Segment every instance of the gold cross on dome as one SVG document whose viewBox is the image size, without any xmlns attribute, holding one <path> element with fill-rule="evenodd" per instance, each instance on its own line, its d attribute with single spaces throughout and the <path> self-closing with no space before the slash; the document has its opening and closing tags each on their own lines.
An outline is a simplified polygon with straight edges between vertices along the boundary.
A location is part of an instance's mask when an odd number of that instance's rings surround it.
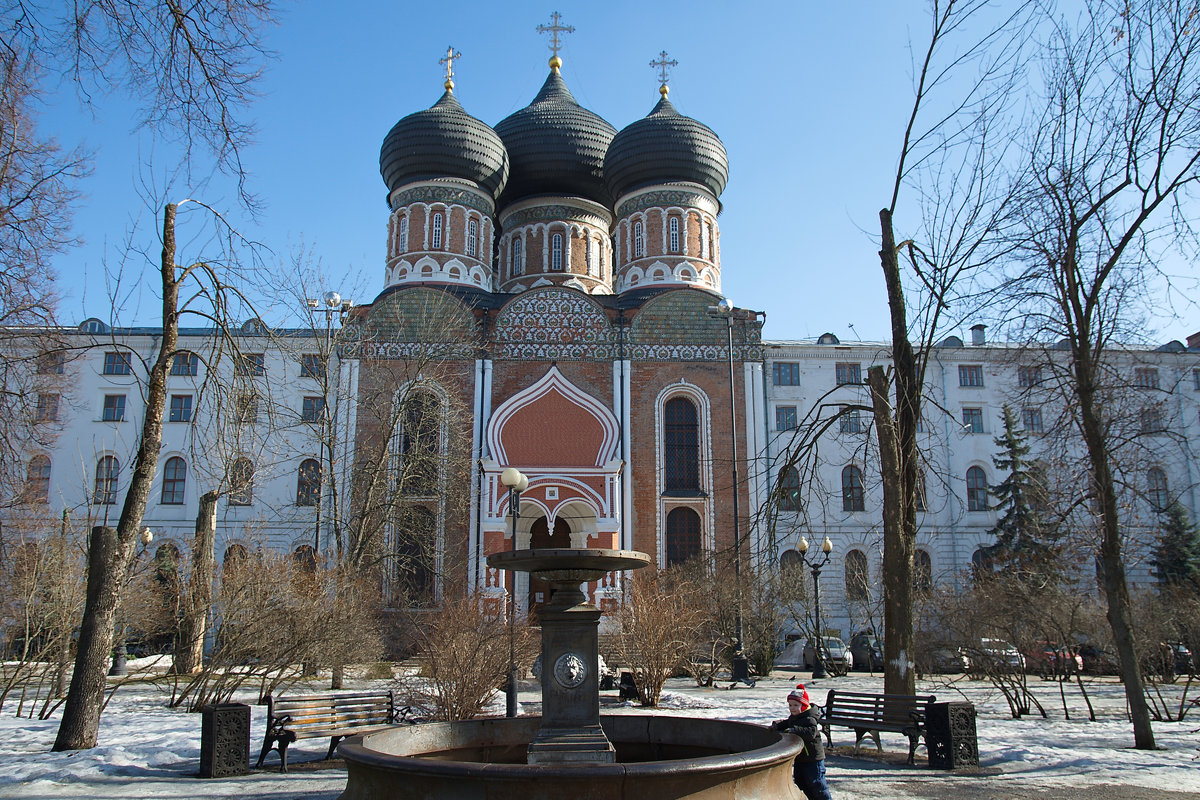
<svg viewBox="0 0 1200 800">
<path fill-rule="evenodd" d="M 669 68 L 679 65 L 676 60 L 668 60 L 666 50 L 660 52 L 658 60 L 650 61 L 650 66 L 659 70 L 660 94 L 666 95 L 668 90 L 667 85 L 669 81 Z"/>
<path fill-rule="evenodd" d="M 452 46 L 448 46 L 445 57 L 439 59 L 438 63 L 445 66 L 445 85 L 447 89 L 452 89 L 454 85 L 452 80 L 454 73 L 454 61 L 461 57 L 461 53 L 455 50 Z"/>
<path fill-rule="evenodd" d="M 571 33 L 575 30 L 573 26 L 564 26 L 560 24 L 562 18 L 560 13 L 556 11 L 551 14 L 552 25 L 539 25 L 536 29 L 538 33 L 551 33 L 551 42 L 550 47 L 554 58 L 558 58 L 559 51 L 562 46 L 559 37 L 560 33 Z"/>
</svg>

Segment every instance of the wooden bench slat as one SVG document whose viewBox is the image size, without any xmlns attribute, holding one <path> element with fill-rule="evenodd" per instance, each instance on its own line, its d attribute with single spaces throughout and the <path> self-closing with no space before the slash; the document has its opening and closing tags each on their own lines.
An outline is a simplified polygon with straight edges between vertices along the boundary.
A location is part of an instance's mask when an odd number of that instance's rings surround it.
<svg viewBox="0 0 1200 800">
<path fill-rule="evenodd" d="M 909 737 L 910 743 L 908 763 L 913 763 L 915 749 L 925 734 L 924 722 L 926 704 L 935 702 L 936 697 L 932 695 L 896 695 L 849 692 L 829 690 L 821 724 L 828 744 L 832 747 L 831 726 L 848 727 L 856 732 L 855 753 L 860 748 L 862 739 L 869 734 L 881 752 L 880 731 L 902 733 Z"/>
<path fill-rule="evenodd" d="M 287 772 L 287 747 L 291 742 L 302 739 L 330 737 L 330 746 L 326 758 L 332 757 L 338 741 L 347 736 L 383 729 L 395 724 L 398 715 L 393 691 L 383 692 L 356 692 L 339 694 L 290 696 L 277 699 L 267 697 L 268 710 L 267 727 L 258 767 L 272 749 L 277 749 L 281 759 L 281 772 Z"/>
</svg>

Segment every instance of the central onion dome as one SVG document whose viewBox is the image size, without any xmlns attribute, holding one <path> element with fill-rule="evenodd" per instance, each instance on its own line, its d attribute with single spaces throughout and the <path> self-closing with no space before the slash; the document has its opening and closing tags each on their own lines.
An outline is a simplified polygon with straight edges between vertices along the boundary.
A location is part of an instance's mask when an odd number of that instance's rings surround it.
<svg viewBox="0 0 1200 800">
<path fill-rule="evenodd" d="M 579 105 L 564 82 L 556 65 L 551 72 L 540 91 L 530 105 L 510 115 L 495 126 L 511 160 L 511 170 L 507 186 L 500 201 L 501 207 L 531 196 L 544 195 L 578 196 L 606 206 L 611 202 L 603 177 L 604 157 L 617 130 L 598 115 Z"/>
<path fill-rule="evenodd" d="M 662 98 L 648 116 L 632 123 L 615 136 L 608 150 L 604 165 L 608 188 L 614 198 L 619 198 L 631 191 L 645 186 L 684 182 L 700 185 L 719 198 L 728 180 L 729 170 L 727 153 L 719 137 L 707 126 L 678 112 L 663 91 Z"/>
<path fill-rule="evenodd" d="M 474 183 L 495 199 L 504 188 L 509 172 L 509 162 L 502 140 L 492 128 L 467 113 L 455 97 L 448 82 L 446 91 L 433 107 L 403 117 L 385 137 L 380 154 L 380 172 L 390 192 L 404 185 L 418 181 L 445 178 L 460 178 Z"/>
</svg>

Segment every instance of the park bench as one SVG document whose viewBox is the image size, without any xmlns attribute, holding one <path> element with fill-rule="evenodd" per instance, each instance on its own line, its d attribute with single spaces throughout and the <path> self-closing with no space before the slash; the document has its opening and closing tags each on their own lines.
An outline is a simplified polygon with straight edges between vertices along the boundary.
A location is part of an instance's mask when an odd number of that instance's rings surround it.
<svg viewBox="0 0 1200 800">
<path fill-rule="evenodd" d="M 330 744 L 326 759 L 332 758 L 338 743 L 344 737 L 382 729 L 407 719 L 411 709 L 407 707 L 397 710 L 392 690 L 354 693 L 305 695 L 274 698 L 268 695 L 266 699 L 267 707 L 266 732 L 257 767 L 261 767 L 266 756 L 273 749 L 277 750 L 281 759 L 281 772 L 287 772 L 287 747 L 298 739 L 330 737 Z"/>
<path fill-rule="evenodd" d="M 915 751 L 925 733 L 925 711 L 927 704 L 934 702 L 936 698 L 932 695 L 904 695 L 861 693 L 829 690 L 821 723 L 828 745 L 832 746 L 830 727 L 836 725 L 853 729 L 856 735 L 855 754 L 860 749 L 862 739 L 870 734 L 878 750 L 882 752 L 879 731 L 901 733 L 909 738 L 908 764 L 913 764 Z"/>
</svg>

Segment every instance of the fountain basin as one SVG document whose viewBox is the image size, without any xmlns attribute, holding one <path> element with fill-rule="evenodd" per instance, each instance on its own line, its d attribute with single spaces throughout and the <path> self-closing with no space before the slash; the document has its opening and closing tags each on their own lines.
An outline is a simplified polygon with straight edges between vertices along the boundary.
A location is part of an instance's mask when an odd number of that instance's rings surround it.
<svg viewBox="0 0 1200 800">
<path fill-rule="evenodd" d="M 399 727 L 344 740 L 337 750 L 347 764 L 347 787 L 338 800 L 391 800 L 449 798 L 460 800 L 649 800 L 738 798 L 748 800 L 802 797 L 792 781 L 791 764 L 801 748 L 800 739 L 749 723 L 652 715 L 600 716 L 600 724 L 616 751 L 616 763 L 525 764 L 526 747 L 540 729 L 541 717 L 497 718 Z"/>
</svg>

